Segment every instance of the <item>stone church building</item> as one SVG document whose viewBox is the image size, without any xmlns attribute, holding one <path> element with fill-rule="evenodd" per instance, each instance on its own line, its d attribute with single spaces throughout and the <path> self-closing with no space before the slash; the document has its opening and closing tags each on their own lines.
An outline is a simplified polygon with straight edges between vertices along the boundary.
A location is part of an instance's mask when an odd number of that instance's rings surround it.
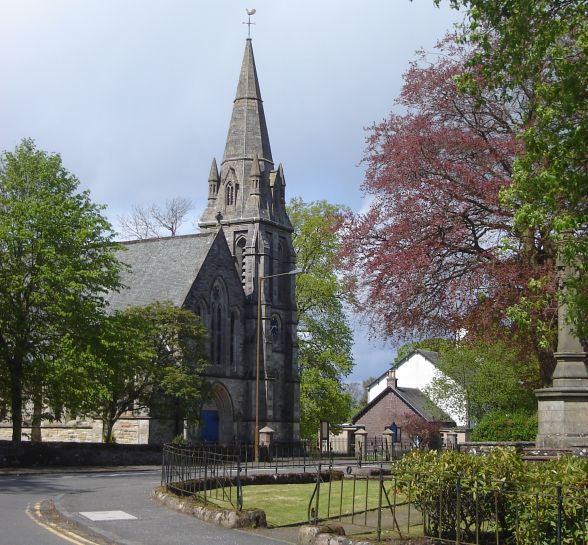
<svg viewBox="0 0 588 545">
<path fill-rule="evenodd" d="M 295 270 L 295 256 L 292 244 L 292 227 L 286 211 L 284 174 L 281 164 L 276 168 L 272 155 L 251 41 L 247 39 L 223 157 L 219 167 L 213 158 L 208 180 L 208 204 L 199 221 L 200 234 L 154 239 L 127 243 L 122 260 L 132 267 L 122 281 L 129 288 L 110 296 L 111 309 L 148 304 L 157 301 L 167 301 L 194 311 L 208 328 L 210 366 L 206 372 L 210 386 L 209 399 L 203 408 L 201 425 L 193 438 L 216 442 L 252 441 L 254 437 L 256 402 L 256 348 L 258 298 L 261 297 L 261 316 L 260 427 L 269 426 L 275 431 L 274 441 L 291 441 L 299 437 L 299 381 L 296 352 L 296 308 L 293 276 L 268 277 Z M 259 283 L 259 276 L 268 278 Z"/>
<path fill-rule="evenodd" d="M 123 273 L 122 282 L 127 288 L 109 296 L 109 305 L 114 310 L 165 300 L 191 310 L 199 315 L 209 331 L 209 355 L 211 364 L 206 372 L 210 389 L 202 413 L 201 424 L 196 430 L 187 430 L 188 439 L 225 443 L 254 441 L 256 409 L 256 349 L 258 301 L 261 297 L 259 425 L 274 429 L 274 441 L 291 441 L 299 439 L 299 378 L 297 362 L 296 311 L 293 275 L 273 276 L 295 270 L 295 256 L 292 243 L 292 227 L 285 208 L 285 181 L 282 166 L 276 166 L 272 156 L 251 41 L 247 40 L 223 156 L 219 166 L 213 158 L 208 181 L 208 203 L 199 221 L 200 233 L 189 235 L 128 242 L 120 260 L 130 266 L 129 272 Z M 148 442 L 160 443 L 171 440 L 178 432 L 177 423 L 129 414 L 116 424 L 114 431 L 117 442 L 143 443 Z M 79 422 L 43 427 L 43 440 L 100 440 L 101 426 L 98 422 Z"/>
</svg>

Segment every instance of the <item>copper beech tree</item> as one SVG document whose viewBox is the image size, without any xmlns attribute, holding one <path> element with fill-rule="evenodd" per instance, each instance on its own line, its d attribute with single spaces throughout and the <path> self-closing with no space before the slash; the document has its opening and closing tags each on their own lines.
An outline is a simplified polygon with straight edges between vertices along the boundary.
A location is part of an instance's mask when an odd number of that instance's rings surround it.
<svg viewBox="0 0 588 545">
<path fill-rule="evenodd" d="M 510 184 L 515 156 L 520 145 L 515 137 L 532 106 L 532 97 L 522 87 L 508 96 L 495 96 L 481 85 L 474 91 L 465 92 L 458 87 L 458 78 L 469 55 L 449 37 L 440 43 L 433 63 L 423 51 L 406 73 L 401 93 L 390 116 L 369 129 L 364 163 L 367 167 L 362 187 L 370 204 L 366 212 L 348 218 L 343 255 L 349 272 L 347 280 L 354 285 L 361 301 L 369 311 L 374 330 L 396 340 L 450 335 L 464 330 L 472 337 L 483 338 L 488 334 L 512 337 L 518 335 L 518 327 L 506 312 L 522 301 L 526 302 L 526 330 L 519 340 L 522 350 L 537 349 L 544 381 L 549 377 L 553 363 L 550 351 L 553 341 L 552 324 L 554 316 L 552 269 L 553 245 L 548 236 L 549 228 L 517 232 L 513 226 L 513 211 L 501 205 L 500 192 Z"/>
</svg>

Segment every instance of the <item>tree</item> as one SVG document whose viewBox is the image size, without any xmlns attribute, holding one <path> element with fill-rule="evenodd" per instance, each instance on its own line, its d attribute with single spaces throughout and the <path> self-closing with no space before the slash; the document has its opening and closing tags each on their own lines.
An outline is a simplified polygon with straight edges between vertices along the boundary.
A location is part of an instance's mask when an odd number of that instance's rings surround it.
<svg viewBox="0 0 588 545">
<path fill-rule="evenodd" d="M 413 412 L 404 414 L 399 422 L 401 426 L 401 431 L 402 435 L 409 438 L 411 445 L 422 450 L 437 449 L 441 447 L 440 423 L 436 422 L 430 422 Z"/>
<path fill-rule="evenodd" d="M 538 362 L 533 355 L 524 355 L 513 350 L 501 342 L 490 343 L 479 342 L 466 344 L 457 344 L 442 351 L 436 364 L 438 372 L 426 392 L 433 402 L 460 415 L 465 422 L 478 422 L 488 411 L 512 412 L 521 411 L 529 413 L 535 411 L 536 403 L 533 391 L 539 384 Z"/>
<path fill-rule="evenodd" d="M 118 216 L 118 220 L 124 235 L 134 239 L 158 238 L 168 234 L 173 237 L 177 235 L 178 230 L 184 222 L 187 214 L 193 207 L 191 200 L 183 197 L 175 197 L 166 201 L 163 207 L 153 203 L 149 207 L 134 205 L 130 214 Z"/>
<path fill-rule="evenodd" d="M 8 378 L 8 395 L 13 429 L 12 441 L 20 442 L 25 402 L 40 394 L 49 404 L 67 403 L 68 392 L 52 390 L 51 374 L 64 362 L 61 358 L 61 339 L 67 335 L 74 344 L 83 343 L 91 336 L 103 313 L 105 293 L 119 285 L 118 275 L 119 265 L 115 255 L 116 245 L 111 227 L 101 213 L 102 207 L 91 203 L 88 191 L 77 192 L 79 181 L 63 167 L 60 156 L 37 150 L 32 140 L 26 138 L 11 152 L 3 152 L 0 162 L 0 375 Z"/>
<path fill-rule="evenodd" d="M 472 441 L 535 441 L 538 431 L 537 413 L 531 414 L 527 412 L 514 412 L 492 411 L 483 415 L 472 431 L 471 438 Z"/>
<path fill-rule="evenodd" d="M 554 364 L 552 354 L 555 342 L 555 313 L 553 272 L 554 246 L 548 230 L 521 231 L 513 222 L 513 211 L 500 201 L 500 192 L 510 184 L 515 156 L 520 146 L 515 137 L 524 121 L 524 113 L 533 100 L 523 85 L 505 101 L 499 92 L 483 86 L 465 91 L 457 83 L 473 53 L 457 45 L 450 36 L 439 45 L 439 57 L 432 63 L 423 52 L 407 72 L 397 106 L 403 109 L 370 129 L 364 161 L 368 165 L 362 189 L 372 198 L 367 213 L 348 218 L 344 240 L 343 258 L 349 282 L 357 285 L 360 300 L 370 312 L 373 330 L 397 340 L 453 336 L 465 329 L 472 336 L 500 336 L 517 340 L 540 354 L 543 374 L 547 382 Z M 524 336 L 507 314 L 508 309 L 521 301 L 525 297 L 533 311 Z M 532 279 L 542 279 L 542 289 L 536 290 Z"/>
<path fill-rule="evenodd" d="M 365 406 L 367 402 L 367 391 L 363 384 L 366 381 L 358 382 L 349 382 L 344 385 L 344 391 L 350 396 L 352 405 L 352 412 L 355 413 Z"/>
<path fill-rule="evenodd" d="M 103 435 L 106 442 L 112 442 L 114 424 L 126 412 L 132 410 L 151 410 L 153 414 L 157 414 L 193 422 L 197 421 L 205 389 L 203 371 L 208 364 L 204 345 L 206 331 L 200 320 L 193 312 L 164 303 L 157 303 L 144 307 L 133 307 L 110 315 L 102 326 L 98 343 L 92 346 L 81 356 L 93 362 L 87 368 L 93 369 L 93 379 L 96 383 L 95 394 L 81 403 L 81 411 L 103 420 Z"/>
<path fill-rule="evenodd" d="M 328 420 L 333 430 L 351 416 L 351 398 L 344 388 L 342 381 L 352 370 L 352 332 L 345 315 L 341 282 L 337 275 L 339 267 L 337 257 L 340 247 L 339 230 L 343 208 L 323 201 L 305 203 L 300 199 L 292 199 L 287 209 L 294 228 L 293 241 L 298 266 L 304 271 L 297 277 L 296 289 L 299 341 L 299 362 L 301 377 L 301 435 L 308 438 L 316 436 L 320 420 Z"/>
<path fill-rule="evenodd" d="M 588 111 L 588 4 L 582 0 L 451 0 L 455 8 L 464 8 L 469 22 L 463 27 L 462 40 L 474 45 L 476 52 L 468 64 L 468 71 L 462 79 L 462 86 L 477 90 L 480 79 L 474 76 L 481 71 L 485 85 L 507 98 L 523 84 L 533 97 L 533 106 L 524 111 L 524 122 L 517 133 L 523 145 L 518 151 L 513 170 L 513 183 L 502 192 L 503 200 L 515 209 L 514 223 L 520 231 L 536 232 L 548 226 L 552 236 L 562 241 L 562 253 L 567 263 L 577 265 L 580 274 L 569 280 L 572 289 L 561 292 L 568 297 L 572 324 L 582 338 L 588 338 L 588 277 L 585 272 L 588 259 Z"/>
</svg>

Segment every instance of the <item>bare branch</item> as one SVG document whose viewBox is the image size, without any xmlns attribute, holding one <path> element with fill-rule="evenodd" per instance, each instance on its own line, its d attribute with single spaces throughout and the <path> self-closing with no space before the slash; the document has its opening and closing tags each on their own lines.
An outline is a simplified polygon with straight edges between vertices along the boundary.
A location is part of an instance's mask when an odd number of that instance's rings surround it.
<svg viewBox="0 0 588 545">
<path fill-rule="evenodd" d="M 131 212 L 129 214 L 118 216 L 118 220 L 121 228 L 122 234 L 130 238 L 142 240 L 149 238 L 156 238 L 164 236 L 176 236 L 179 228 L 184 223 L 186 215 L 193 207 L 191 200 L 184 197 L 175 197 L 166 201 L 163 207 L 153 203 L 150 207 L 134 205 Z"/>
</svg>

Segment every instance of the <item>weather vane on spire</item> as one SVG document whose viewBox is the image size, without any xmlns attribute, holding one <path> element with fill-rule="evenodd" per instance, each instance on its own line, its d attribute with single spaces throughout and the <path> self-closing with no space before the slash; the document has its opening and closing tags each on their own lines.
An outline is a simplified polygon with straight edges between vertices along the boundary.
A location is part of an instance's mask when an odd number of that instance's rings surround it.
<svg viewBox="0 0 588 545">
<path fill-rule="evenodd" d="M 251 25 L 255 25 L 255 23 L 251 21 L 251 16 L 255 14 L 256 13 L 256 9 L 247 9 L 246 7 L 246 12 L 248 16 L 248 21 L 242 23 L 248 25 L 248 38 L 250 38 L 250 29 Z"/>
</svg>

